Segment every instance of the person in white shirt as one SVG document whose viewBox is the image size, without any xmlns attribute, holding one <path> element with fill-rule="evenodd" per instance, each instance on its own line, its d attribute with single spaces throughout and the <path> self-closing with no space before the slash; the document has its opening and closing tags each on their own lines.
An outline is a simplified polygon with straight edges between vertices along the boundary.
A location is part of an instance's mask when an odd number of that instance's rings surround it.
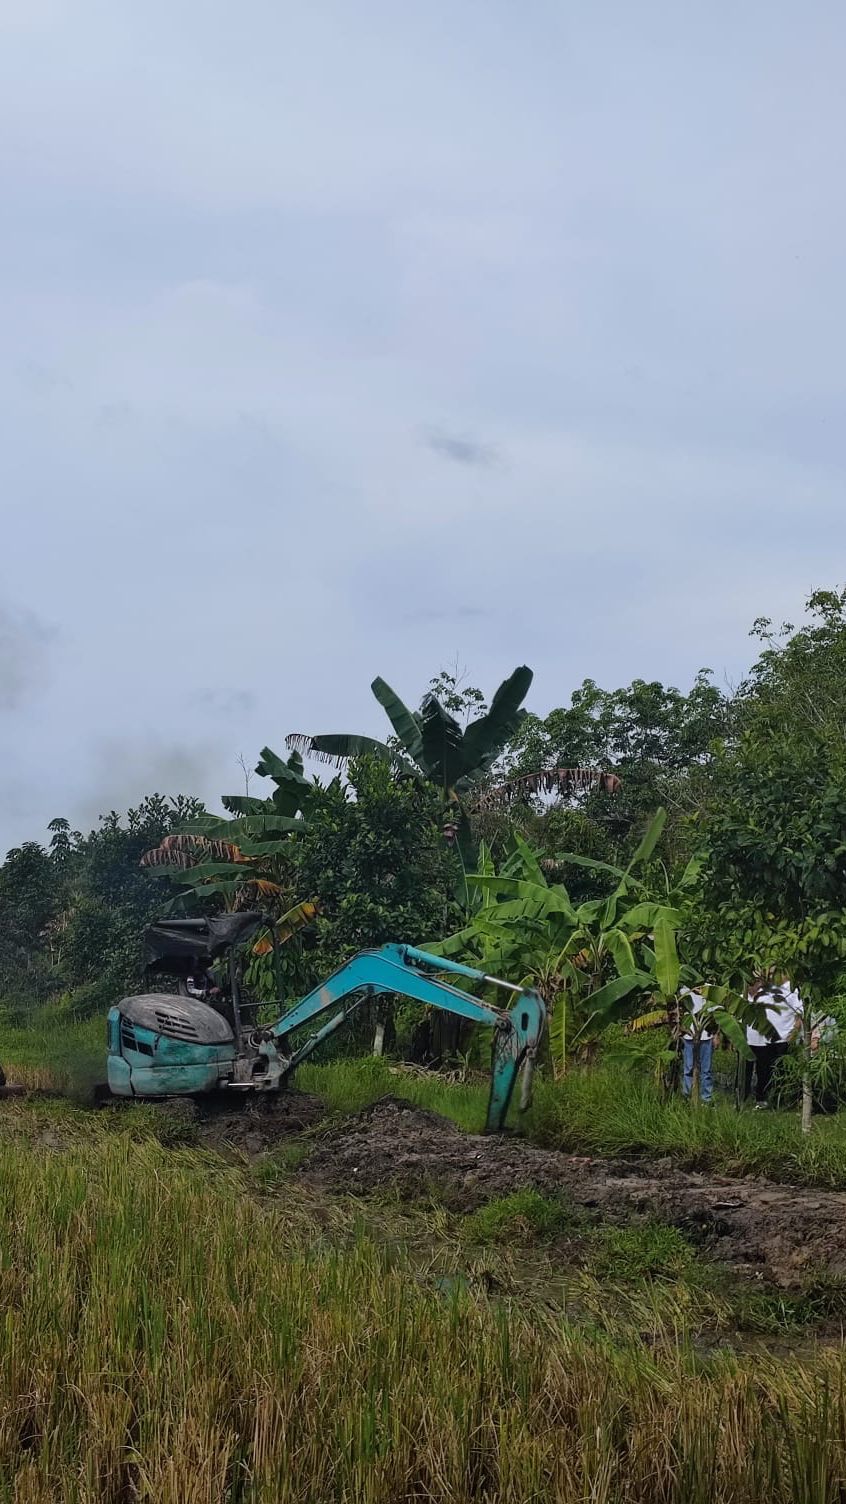
<svg viewBox="0 0 846 1504">
<path fill-rule="evenodd" d="M 712 1101 L 713 1087 L 712 1069 L 714 1038 L 714 1030 L 707 1024 L 701 1029 L 695 1022 L 698 1016 L 706 1006 L 706 999 L 699 993 L 683 987 L 681 991 L 682 1007 L 690 1017 L 688 1027 L 683 1036 L 683 1059 L 684 1067 L 682 1083 L 683 1096 L 689 1098 L 692 1093 L 694 1074 L 698 1056 L 699 1080 L 699 1098 L 703 1104 Z"/>
<path fill-rule="evenodd" d="M 744 1097 L 748 1097 L 751 1091 L 753 1070 L 755 1075 L 755 1110 L 765 1109 L 768 1105 L 767 1097 L 775 1065 L 786 1054 L 790 1044 L 801 1028 L 803 1006 L 798 992 L 792 989 L 787 978 L 775 983 L 759 978 L 749 991 L 749 998 L 765 1006 L 767 1021 L 772 1025 L 777 1037 L 773 1041 L 751 1026 L 747 1026 L 747 1039 L 753 1058 L 746 1063 Z"/>
</svg>

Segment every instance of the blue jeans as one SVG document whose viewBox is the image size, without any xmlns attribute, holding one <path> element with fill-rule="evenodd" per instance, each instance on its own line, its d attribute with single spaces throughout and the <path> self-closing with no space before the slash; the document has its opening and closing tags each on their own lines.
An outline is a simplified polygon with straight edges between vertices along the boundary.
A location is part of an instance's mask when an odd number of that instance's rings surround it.
<svg viewBox="0 0 846 1504">
<path fill-rule="evenodd" d="M 700 1100 L 704 1103 L 711 1101 L 713 1088 L 712 1075 L 713 1040 L 709 1038 L 702 1038 L 697 1045 L 692 1040 L 684 1039 L 683 1044 L 684 1072 L 682 1085 L 683 1095 L 688 1098 L 693 1090 L 694 1054 L 698 1050 L 699 1078 L 699 1090 Z"/>
</svg>

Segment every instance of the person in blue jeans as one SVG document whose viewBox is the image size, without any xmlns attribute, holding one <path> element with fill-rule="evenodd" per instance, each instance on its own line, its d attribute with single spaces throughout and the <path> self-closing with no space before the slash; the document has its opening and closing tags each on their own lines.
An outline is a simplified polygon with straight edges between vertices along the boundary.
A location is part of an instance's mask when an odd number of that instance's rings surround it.
<svg viewBox="0 0 846 1504">
<path fill-rule="evenodd" d="M 704 996 L 684 988 L 682 993 L 683 1005 L 687 1014 L 691 1015 L 688 1028 L 683 1035 L 683 1058 L 684 1068 L 682 1084 L 683 1097 L 690 1098 L 693 1088 L 694 1072 L 698 1056 L 699 1084 L 699 1099 L 703 1104 L 711 1102 L 713 1094 L 712 1064 L 714 1043 L 713 1033 L 706 1024 L 704 1031 L 694 1024 L 694 1020 L 707 1005 Z"/>
</svg>

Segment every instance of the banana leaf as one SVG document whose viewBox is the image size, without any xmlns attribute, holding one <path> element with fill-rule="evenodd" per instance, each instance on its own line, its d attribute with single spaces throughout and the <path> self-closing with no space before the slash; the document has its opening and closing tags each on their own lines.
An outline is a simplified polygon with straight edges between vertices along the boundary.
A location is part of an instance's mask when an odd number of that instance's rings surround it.
<svg viewBox="0 0 846 1504">
<path fill-rule="evenodd" d="M 279 784 L 294 786 L 299 789 L 312 790 L 314 786 L 311 780 L 304 775 L 302 759 L 297 751 L 292 751 L 288 761 L 284 760 L 269 747 L 263 747 L 255 771 L 259 776 L 269 777 Z"/>
<path fill-rule="evenodd" d="M 647 990 L 652 987 L 653 981 L 647 973 L 638 970 L 612 979 L 580 1002 L 580 1009 L 591 1011 L 592 1015 L 602 1014 L 604 1021 L 609 1021 L 620 1003 L 637 991 Z"/>
<path fill-rule="evenodd" d="M 515 898 L 529 899 L 540 905 L 545 912 L 566 914 L 575 924 L 576 912 L 565 890 L 559 886 L 551 887 L 516 878 L 494 877 L 477 873 L 467 875 L 468 885 L 479 887 L 492 894 L 508 894 Z"/>
<path fill-rule="evenodd" d="M 665 912 L 657 917 L 653 927 L 653 941 L 656 960 L 656 975 L 660 989 L 666 995 L 673 995 L 678 987 L 680 966 L 676 943 L 676 933 Z"/>
<path fill-rule="evenodd" d="M 462 773 L 469 774 L 485 759 L 489 764 L 514 735 L 525 715 L 521 707 L 532 682 L 534 672 L 525 665 L 516 669 L 497 689 L 487 712 L 472 722 L 464 732 L 462 748 L 463 760 Z"/>
<path fill-rule="evenodd" d="M 213 862 L 199 863 L 187 869 L 176 865 L 170 867 L 161 866 L 151 869 L 150 875 L 156 877 L 172 877 L 181 882 L 193 885 L 199 882 L 204 883 L 217 878 L 229 877 L 239 885 L 251 881 L 250 874 L 253 870 L 251 862 L 243 862 Z"/>
<path fill-rule="evenodd" d="M 608 930 L 604 937 L 606 946 L 611 955 L 619 975 L 626 975 L 635 972 L 638 968 L 630 943 L 626 935 L 618 928 Z"/>
<path fill-rule="evenodd" d="M 605 862 L 574 853 L 562 853 L 555 856 L 555 861 L 561 865 L 570 864 L 582 867 L 586 869 L 606 873 L 619 879 L 625 879 L 627 874 L 624 870 Z"/>
<path fill-rule="evenodd" d="M 416 714 L 407 708 L 400 698 L 380 676 L 371 683 L 371 690 L 379 703 L 385 711 L 408 756 L 415 762 L 419 762 L 423 755 L 423 746 L 420 720 Z"/>
<path fill-rule="evenodd" d="M 666 1026 L 668 1022 L 667 1008 L 659 1008 L 644 1012 L 628 1022 L 627 1028 L 631 1033 L 636 1033 L 660 1026 Z"/>
<path fill-rule="evenodd" d="M 676 930 L 681 926 L 682 918 L 680 911 L 670 905 L 648 901 L 635 904 L 621 915 L 617 923 L 629 933 L 639 931 L 652 932 L 658 919 L 664 917 Z"/>
<path fill-rule="evenodd" d="M 372 756 L 388 762 L 404 775 L 416 779 L 420 777 L 419 770 L 406 758 L 377 739 L 354 734 L 323 734 L 311 737 L 300 734 L 293 734 L 286 738 L 286 746 L 301 748 L 316 760 L 342 768 L 352 759 L 362 756 Z"/>
<path fill-rule="evenodd" d="M 272 811 L 272 806 L 269 800 L 245 795 L 222 795 L 221 801 L 225 809 L 233 815 L 254 815 Z"/>
<path fill-rule="evenodd" d="M 438 784 L 444 793 L 453 790 L 464 769 L 462 746 L 462 730 L 457 721 L 445 711 L 435 696 L 429 694 L 424 701 L 421 713 L 421 733 L 423 762 L 426 773 L 432 781 Z"/>
<path fill-rule="evenodd" d="M 752 1058 L 752 1051 L 746 1039 L 746 1029 L 733 1014 L 724 1009 L 716 1008 L 711 1015 L 715 1025 L 742 1058 L 747 1059 Z"/>
<path fill-rule="evenodd" d="M 214 839 L 228 839 L 240 845 L 239 838 L 259 836 L 263 833 L 301 832 L 307 828 L 305 820 L 281 815 L 265 809 L 256 815 L 246 815 L 232 819 L 211 815 L 198 816 L 184 825 L 184 832 L 189 835 L 199 835 Z"/>
<path fill-rule="evenodd" d="M 620 778 L 595 767 L 573 766 L 538 770 L 531 773 L 519 775 L 485 789 L 479 797 L 479 808 L 495 808 L 505 806 L 523 797 L 541 793 L 558 793 L 566 797 L 598 788 L 612 794 L 618 793 L 621 783 Z"/>
<path fill-rule="evenodd" d="M 299 930 L 312 923 L 320 911 L 319 900 L 305 900 L 294 906 L 274 922 L 274 930 L 277 943 L 284 943 Z M 269 933 L 265 933 L 254 943 L 253 950 L 254 955 L 264 955 L 272 952 L 273 946 Z"/>
<path fill-rule="evenodd" d="M 515 829 L 512 833 L 512 839 L 515 849 L 514 856 L 520 859 L 523 869 L 531 881 L 547 889 L 550 887 L 534 852 L 522 835 Z"/>
<path fill-rule="evenodd" d="M 626 870 L 626 876 L 639 864 L 648 860 L 652 854 L 663 832 L 667 817 L 667 810 L 661 806 L 656 812 L 649 826 L 630 861 Z"/>
<path fill-rule="evenodd" d="M 142 854 L 139 865 L 146 869 L 169 867 L 180 870 L 194 868 L 200 860 L 211 861 L 236 862 L 240 860 L 240 848 L 228 840 L 211 839 L 205 836 L 183 832 L 164 837 L 159 846 Z"/>
</svg>

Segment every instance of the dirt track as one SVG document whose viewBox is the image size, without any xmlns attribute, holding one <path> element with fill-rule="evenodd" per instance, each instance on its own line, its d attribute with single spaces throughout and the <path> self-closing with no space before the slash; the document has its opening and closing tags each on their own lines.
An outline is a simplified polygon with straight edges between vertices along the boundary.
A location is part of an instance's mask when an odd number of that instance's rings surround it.
<svg viewBox="0 0 846 1504">
<path fill-rule="evenodd" d="M 677 1226 L 715 1256 L 785 1287 L 799 1284 L 812 1273 L 846 1274 L 846 1193 L 808 1190 L 765 1181 L 683 1172 L 667 1161 L 620 1161 L 580 1158 L 534 1147 L 510 1136 L 488 1137 L 464 1134 L 443 1118 L 395 1098 L 385 1098 L 328 1133 L 309 1156 L 300 1173 L 309 1181 L 363 1194 L 389 1185 L 414 1198 L 435 1187 L 456 1209 L 472 1209 L 487 1200 L 529 1185 L 546 1194 L 562 1192 L 577 1206 L 618 1222 L 653 1217 Z"/>
</svg>

